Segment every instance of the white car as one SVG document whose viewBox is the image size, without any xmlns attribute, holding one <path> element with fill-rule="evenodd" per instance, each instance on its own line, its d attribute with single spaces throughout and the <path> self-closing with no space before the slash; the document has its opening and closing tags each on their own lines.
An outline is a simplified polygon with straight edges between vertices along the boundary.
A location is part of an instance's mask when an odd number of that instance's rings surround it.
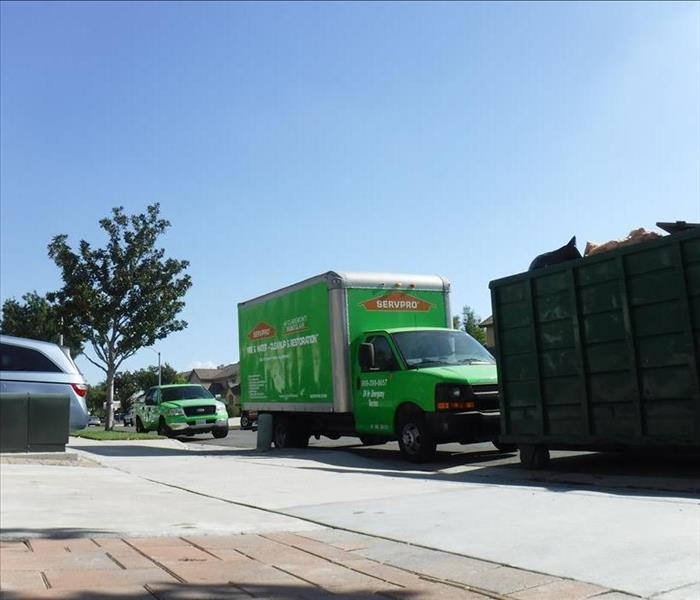
<svg viewBox="0 0 700 600">
<path fill-rule="evenodd" d="M 0 334 L 0 391 L 6 393 L 67 394 L 70 399 L 70 430 L 82 429 L 87 426 L 89 417 L 86 405 L 86 397 L 88 388 L 82 375 L 68 353 L 63 351 L 57 344 Z"/>
</svg>

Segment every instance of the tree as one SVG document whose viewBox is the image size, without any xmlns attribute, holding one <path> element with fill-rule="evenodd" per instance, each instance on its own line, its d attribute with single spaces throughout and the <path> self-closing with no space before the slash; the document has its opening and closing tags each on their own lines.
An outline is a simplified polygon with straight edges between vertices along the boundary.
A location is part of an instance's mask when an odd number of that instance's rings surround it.
<svg viewBox="0 0 700 600">
<path fill-rule="evenodd" d="M 130 407 L 130 397 L 135 393 L 141 391 L 145 391 L 158 384 L 158 366 L 152 365 L 142 369 L 133 371 L 125 371 L 116 375 L 114 383 L 115 393 L 115 398 L 119 400 L 123 412 L 127 412 Z M 165 385 L 179 383 L 186 383 L 186 379 L 167 363 L 161 365 L 161 383 Z"/>
<path fill-rule="evenodd" d="M 61 335 L 63 336 L 63 345 L 69 348 L 73 357 L 82 353 L 84 339 L 79 329 L 72 323 L 67 315 L 62 314 L 60 307 L 52 303 L 45 297 L 34 291 L 23 295 L 21 302 L 13 298 L 6 299 L 2 306 L 2 317 L 0 321 L 0 331 L 5 334 L 56 343 L 60 343 Z"/>
<path fill-rule="evenodd" d="M 486 334 L 484 330 L 478 326 L 481 319 L 469 305 L 465 305 L 462 310 L 461 323 L 461 328 L 470 335 L 482 344 L 486 343 Z"/>
<path fill-rule="evenodd" d="M 191 277 L 184 273 L 189 262 L 164 257 L 164 250 L 155 247 L 156 241 L 171 224 L 160 216 L 160 205 L 156 203 L 147 207 L 146 214 L 125 215 L 123 207 L 113 208 L 111 217 L 101 219 L 99 224 L 109 237 L 105 247 L 93 249 L 89 242 L 81 239 L 77 252 L 70 248 L 65 234 L 55 236 L 48 247 L 49 255 L 61 270 L 64 286 L 59 291 L 49 295 L 49 300 L 57 302 L 77 325 L 94 353 L 95 359 L 86 354 L 85 358 L 106 373 L 106 429 L 113 429 L 114 381 L 122 362 L 142 348 L 150 346 L 171 333 L 184 329 L 188 323 L 176 318 L 184 306 L 183 297 L 191 286 Z"/>
</svg>

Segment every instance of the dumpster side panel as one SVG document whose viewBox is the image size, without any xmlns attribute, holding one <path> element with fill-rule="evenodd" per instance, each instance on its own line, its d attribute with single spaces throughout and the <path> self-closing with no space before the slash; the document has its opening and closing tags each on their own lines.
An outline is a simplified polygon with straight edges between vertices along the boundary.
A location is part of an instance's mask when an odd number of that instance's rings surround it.
<svg viewBox="0 0 700 600">
<path fill-rule="evenodd" d="M 700 445 L 700 386 L 698 382 L 700 344 L 700 229 L 492 282 L 491 284 L 502 402 L 502 434 L 512 441 L 547 443 L 551 446 L 642 445 Z"/>
</svg>

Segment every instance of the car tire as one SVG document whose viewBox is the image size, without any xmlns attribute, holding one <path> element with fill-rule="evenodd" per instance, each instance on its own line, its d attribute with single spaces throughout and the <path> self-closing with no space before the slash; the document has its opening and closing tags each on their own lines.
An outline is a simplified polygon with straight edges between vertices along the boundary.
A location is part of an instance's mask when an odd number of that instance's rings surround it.
<svg viewBox="0 0 700 600">
<path fill-rule="evenodd" d="M 241 429 L 248 429 L 250 426 L 250 421 L 247 415 L 241 415 L 240 420 L 240 425 Z"/>
<path fill-rule="evenodd" d="M 164 418 L 160 417 L 158 425 L 158 435 L 165 437 L 173 437 L 174 433 L 167 425 Z"/>
<path fill-rule="evenodd" d="M 429 429 L 424 415 L 422 411 L 416 409 L 404 411 L 399 417 L 398 426 L 398 436 L 401 453 L 404 458 L 410 462 L 417 463 L 429 461 L 435 457 L 436 449 L 436 442 Z"/>
<path fill-rule="evenodd" d="M 212 430 L 212 434 L 214 438 L 219 439 L 226 438 L 228 435 L 229 431 L 228 427 L 217 427 Z"/>
<path fill-rule="evenodd" d="M 146 430 L 143 425 L 141 420 L 138 416 L 136 419 L 136 423 L 135 428 L 137 433 L 146 433 Z"/>
</svg>

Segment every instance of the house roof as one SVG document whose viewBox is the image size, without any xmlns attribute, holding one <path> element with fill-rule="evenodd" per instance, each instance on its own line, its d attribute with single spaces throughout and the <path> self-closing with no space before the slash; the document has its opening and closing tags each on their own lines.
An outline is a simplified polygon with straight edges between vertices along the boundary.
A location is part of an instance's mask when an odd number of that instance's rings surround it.
<svg viewBox="0 0 700 600">
<path fill-rule="evenodd" d="M 479 327 L 483 327 L 492 326 L 493 324 L 493 316 L 489 316 L 478 324 Z"/>
<path fill-rule="evenodd" d="M 200 368 L 194 369 L 187 374 L 188 378 L 192 374 L 196 375 L 199 380 L 203 382 L 211 382 L 217 380 L 235 378 L 239 372 L 239 365 L 236 363 L 219 368 L 214 369 Z"/>
</svg>

